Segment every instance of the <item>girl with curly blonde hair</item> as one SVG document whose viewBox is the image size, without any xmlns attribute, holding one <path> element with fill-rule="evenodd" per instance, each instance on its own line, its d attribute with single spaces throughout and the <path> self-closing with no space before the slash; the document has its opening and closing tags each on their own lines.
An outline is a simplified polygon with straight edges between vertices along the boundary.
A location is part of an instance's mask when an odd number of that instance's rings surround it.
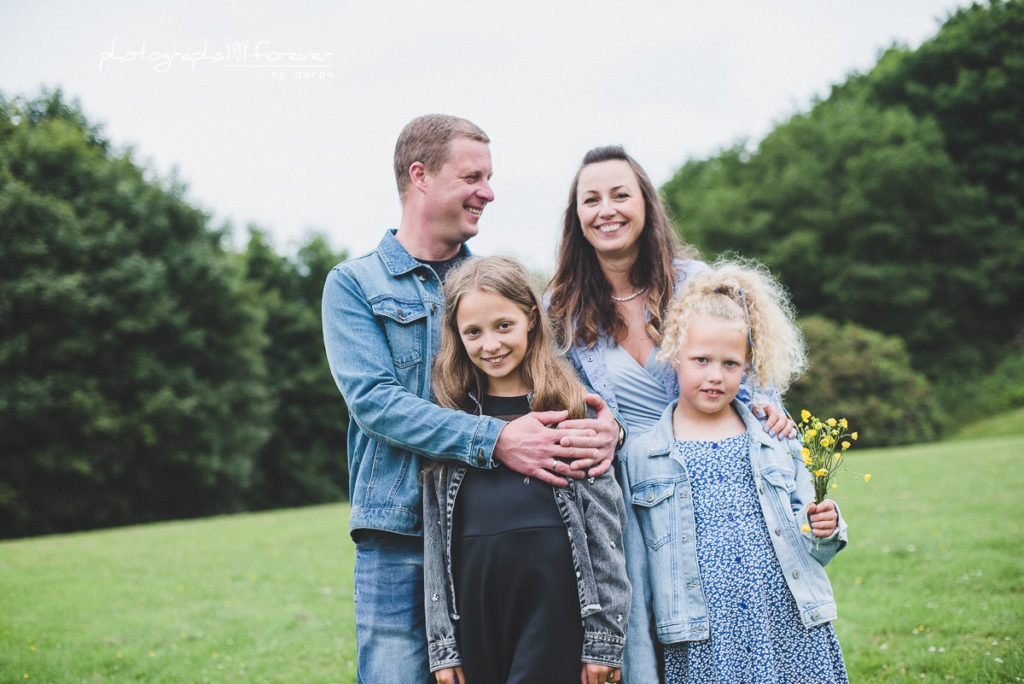
<svg viewBox="0 0 1024 684">
<path fill-rule="evenodd" d="M 745 403 L 735 400 L 745 371 L 756 386 L 783 390 L 807 366 L 804 346 L 787 293 L 762 265 L 721 261 L 696 277 L 668 310 L 660 356 L 673 364 L 680 392 L 651 431 L 632 440 L 620 455 L 619 476 L 627 506 L 626 557 L 633 598 L 623 674 L 626 681 L 657 681 L 660 668 L 665 682 L 719 681 L 848 682 L 841 650 L 831 622 L 837 611 L 824 567 L 847 542 L 846 524 L 830 499 L 814 505 L 814 490 L 796 441 L 782 443 L 767 437 Z M 660 667 L 654 641 L 663 645 Z"/>
</svg>

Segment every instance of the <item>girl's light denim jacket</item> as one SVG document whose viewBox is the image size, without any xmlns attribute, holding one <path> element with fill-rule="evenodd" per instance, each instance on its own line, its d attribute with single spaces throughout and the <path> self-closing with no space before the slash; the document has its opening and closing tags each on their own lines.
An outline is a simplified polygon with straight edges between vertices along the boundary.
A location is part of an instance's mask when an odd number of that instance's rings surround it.
<svg viewBox="0 0 1024 684">
<path fill-rule="evenodd" d="M 349 409 L 347 452 L 349 469 L 350 531 L 366 528 L 417 536 L 422 535 L 422 511 L 419 475 L 426 455 L 435 460 L 464 462 L 482 468 L 493 467 L 492 451 L 505 421 L 440 407 L 431 402 L 431 366 L 439 345 L 443 303 L 439 279 L 431 267 L 414 259 L 397 240 L 393 231 L 387 231 L 374 251 L 337 265 L 327 276 L 322 299 L 322 315 L 325 346 L 331 371 Z"/>
<path fill-rule="evenodd" d="M 624 682 L 642 684 L 658 681 L 654 646 L 650 629 L 652 616 L 657 638 L 664 644 L 708 639 L 710 635 L 707 604 L 697 559 L 694 511 L 688 472 L 678 450 L 673 448 L 672 414 L 679 400 L 668 405 L 658 423 L 649 431 L 634 436 L 620 452 L 617 467 L 627 511 L 625 538 L 628 574 L 634 591 L 625 657 Z M 812 482 L 800 455 L 799 441 L 782 442 L 767 435 L 748 408 L 736 399 L 732 405 L 745 422 L 750 440 L 749 456 L 760 505 L 781 568 L 806 628 L 835 619 L 837 609 L 824 567 L 847 542 L 847 524 L 840 515 L 835 533 L 824 540 L 800 529 L 807 521 L 806 505 L 814 499 Z"/>
<path fill-rule="evenodd" d="M 581 661 L 621 668 L 632 592 L 627 578 L 621 532 L 625 523 L 625 507 L 613 471 L 609 470 L 601 477 L 570 481 L 567 487 L 551 487 L 557 506 L 567 530 L 573 557 L 584 636 Z M 452 547 L 453 514 L 457 495 L 468 466 L 461 463 L 442 463 L 424 473 L 423 493 L 424 539 L 424 582 L 426 623 L 430 671 L 458 666 L 462 663 L 456 642 L 455 631 L 459 616 L 454 591 L 451 551 Z"/>
</svg>

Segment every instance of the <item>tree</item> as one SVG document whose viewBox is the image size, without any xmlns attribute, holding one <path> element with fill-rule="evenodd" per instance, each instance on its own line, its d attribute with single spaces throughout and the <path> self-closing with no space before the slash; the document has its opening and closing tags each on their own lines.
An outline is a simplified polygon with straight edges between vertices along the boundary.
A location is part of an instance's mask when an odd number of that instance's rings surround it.
<svg viewBox="0 0 1024 684">
<path fill-rule="evenodd" d="M 184 202 L 182 186 L 149 179 L 127 153 L 115 153 L 100 131 L 58 92 L 32 101 L 0 99 L 0 441 L 0 537 L 241 510 L 252 487 L 254 457 L 268 436 L 265 423 L 269 407 L 263 385 L 262 314 L 238 264 L 221 248 L 222 232 L 209 229 L 207 216 Z"/>
<path fill-rule="evenodd" d="M 1021 2 L 994 2 L 987 8 L 975 6 L 954 15 L 934 39 L 915 52 L 897 48 L 888 52 L 868 75 L 851 77 L 805 114 L 799 114 L 774 129 L 754 151 L 742 143 L 706 161 L 690 160 L 662 190 L 684 237 L 709 253 L 733 250 L 767 262 L 789 286 L 800 312 L 859 324 L 905 339 L 914 365 L 935 379 L 952 372 L 962 377 L 990 367 L 1014 344 L 1024 313 L 1024 213 L 1020 212 L 1024 130 L 1018 123 L 1024 118 L 1024 37 Z"/>
<path fill-rule="evenodd" d="M 299 250 L 296 262 L 278 255 L 268 244 L 264 233 L 252 227 L 244 258 L 247 276 L 259 292 L 262 307 L 266 312 L 265 336 L 267 341 L 263 354 L 267 369 L 267 386 L 273 408 L 270 418 L 270 437 L 260 450 L 256 461 L 252 505 L 258 508 L 289 506 L 340 500 L 346 496 L 348 473 L 346 451 L 347 413 L 343 399 L 333 384 L 322 341 L 320 302 L 323 284 L 329 270 L 346 256 L 332 251 L 323 236 L 315 235 Z"/>
</svg>

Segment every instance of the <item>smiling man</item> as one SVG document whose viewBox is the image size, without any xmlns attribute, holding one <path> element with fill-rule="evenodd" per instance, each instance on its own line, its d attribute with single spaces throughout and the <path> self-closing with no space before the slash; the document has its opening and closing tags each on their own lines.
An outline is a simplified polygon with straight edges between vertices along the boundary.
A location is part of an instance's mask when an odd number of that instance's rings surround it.
<svg viewBox="0 0 1024 684">
<path fill-rule="evenodd" d="M 598 396 L 587 397 L 597 411 L 597 419 L 566 421 L 566 412 L 533 413 L 510 422 L 441 408 L 430 402 L 430 374 L 438 345 L 443 307 L 441 282 L 448 270 L 470 254 L 464 243 L 478 232 L 478 221 L 492 199 L 489 139 L 481 129 L 463 118 L 431 114 L 413 120 L 403 130 L 395 147 L 395 174 L 402 205 L 402 218 L 398 230 L 388 230 L 374 251 L 338 265 L 328 276 L 322 299 L 325 346 L 331 370 L 350 412 L 348 440 L 350 532 L 356 544 L 355 579 L 358 681 L 370 684 L 430 681 L 424 620 L 422 510 L 419 475 L 427 459 L 462 462 L 479 468 L 505 467 L 552 484 L 565 484 L 564 476 L 599 475 L 608 469 L 619 432 L 611 413 Z M 561 430 L 546 427 L 558 423 Z"/>
</svg>

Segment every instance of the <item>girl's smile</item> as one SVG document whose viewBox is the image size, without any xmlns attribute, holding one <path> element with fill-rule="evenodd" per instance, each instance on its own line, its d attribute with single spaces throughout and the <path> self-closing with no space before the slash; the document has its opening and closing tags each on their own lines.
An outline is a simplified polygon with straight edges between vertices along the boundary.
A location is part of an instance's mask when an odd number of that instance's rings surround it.
<svg viewBox="0 0 1024 684">
<path fill-rule="evenodd" d="M 470 362 L 487 376 L 486 393 L 496 396 L 521 396 L 529 392 L 520 368 L 529 344 L 528 335 L 533 326 L 535 314 L 525 312 L 515 303 L 499 295 L 479 290 L 475 290 L 464 295 L 459 303 L 456 317 L 459 334 Z"/>
</svg>

